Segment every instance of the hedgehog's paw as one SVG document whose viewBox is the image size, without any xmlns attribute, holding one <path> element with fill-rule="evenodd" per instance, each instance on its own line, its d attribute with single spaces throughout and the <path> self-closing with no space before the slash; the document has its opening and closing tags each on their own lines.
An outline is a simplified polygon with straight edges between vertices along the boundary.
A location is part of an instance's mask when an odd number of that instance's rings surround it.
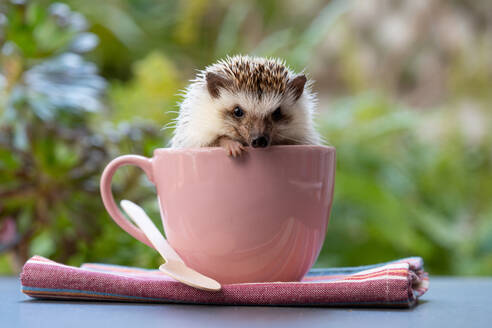
<svg viewBox="0 0 492 328">
<path fill-rule="evenodd" d="M 241 155 L 245 150 L 245 148 L 240 142 L 226 138 L 222 138 L 220 141 L 220 146 L 225 149 L 228 155 L 233 157 L 237 157 Z"/>
</svg>

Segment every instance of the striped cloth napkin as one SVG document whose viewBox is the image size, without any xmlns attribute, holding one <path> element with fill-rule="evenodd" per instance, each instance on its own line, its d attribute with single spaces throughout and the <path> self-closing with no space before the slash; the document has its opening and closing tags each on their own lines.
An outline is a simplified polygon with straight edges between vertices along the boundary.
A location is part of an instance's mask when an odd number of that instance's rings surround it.
<svg viewBox="0 0 492 328">
<path fill-rule="evenodd" d="M 347 306 L 412 307 L 427 290 L 429 285 L 428 275 L 423 270 L 423 260 L 418 257 L 407 258 L 395 261 L 368 266 L 311 270 L 301 282 L 250 283 L 223 285 L 220 292 L 210 292 L 194 289 L 178 282 L 164 275 L 157 270 L 153 270 L 104 264 L 83 264 L 80 268 L 60 264 L 39 256 L 34 256 L 25 263 L 21 276 L 22 292 L 32 297 L 45 299 L 96 300 L 140 302 L 207 304 L 242 305 L 322 306 Z"/>
</svg>

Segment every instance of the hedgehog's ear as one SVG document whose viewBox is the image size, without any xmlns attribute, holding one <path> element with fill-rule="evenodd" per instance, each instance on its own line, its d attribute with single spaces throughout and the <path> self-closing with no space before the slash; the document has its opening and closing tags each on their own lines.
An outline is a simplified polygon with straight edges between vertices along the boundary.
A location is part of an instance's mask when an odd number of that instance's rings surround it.
<svg viewBox="0 0 492 328">
<path fill-rule="evenodd" d="M 208 89 L 210 95 L 214 98 L 218 98 L 220 94 L 220 89 L 225 87 L 229 84 L 228 80 L 221 76 L 215 73 L 209 72 L 206 75 L 207 90 Z"/>
<path fill-rule="evenodd" d="M 301 74 L 296 76 L 288 82 L 288 89 L 291 90 L 294 96 L 295 100 L 298 100 L 301 96 L 304 90 L 305 85 L 307 81 L 307 77 L 303 74 Z"/>
</svg>

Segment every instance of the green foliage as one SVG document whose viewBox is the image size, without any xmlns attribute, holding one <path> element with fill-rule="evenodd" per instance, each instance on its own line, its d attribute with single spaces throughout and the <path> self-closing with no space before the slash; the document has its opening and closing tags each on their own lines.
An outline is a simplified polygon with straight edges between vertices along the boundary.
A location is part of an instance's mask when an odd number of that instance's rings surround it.
<svg viewBox="0 0 492 328">
<path fill-rule="evenodd" d="M 156 267 L 160 259 L 151 249 L 133 239 L 110 220 L 101 203 L 98 188 L 100 175 L 107 161 L 121 154 L 136 153 L 151 157 L 153 149 L 165 146 L 169 135 L 162 127 L 175 117 L 177 94 L 194 75 L 195 71 L 228 54 L 243 53 L 283 57 L 296 71 L 305 68 L 316 79 L 321 101 L 318 125 L 326 140 L 337 148 L 337 166 L 335 198 L 326 241 L 316 266 L 358 265 L 415 255 L 423 256 L 431 273 L 490 275 L 492 271 L 492 142 L 491 127 L 490 101 L 492 45 L 484 32 L 471 41 L 463 37 L 464 46 L 451 53 L 447 48 L 432 49 L 446 42 L 423 43 L 417 38 L 414 44 L 393 52 L 390 44 L 382 44 L 367 11 L 356 11 L 351 1 L 310 1 L 297 3 L 295 8 L 286 1 L 195 1 L 67 0 L 62 3 L 41 0 L 29 2 L 14 1 L 0 2 L 0 274 L 16 272 L 29 256 L 38 254 L 73 265 L 94 261 L 151 267 Z M 117 199 L 128 198 L 142 204 L 156 222 L 159 215 L 152 186 L 136 168 L 122 168 L 116 173 L 113 190 Z M 429 84 L 448 87 L 441 104 L 427 110 L 406 107 L 393 99 L 423 98 L 436 92 Z M 439 76 L 443 80 L 427 82 L 425 61 L 436 60 L 447 69 L 432 71 L 432 77 Z M 471 130 L 462 124 L 472 113 L 483 131 L 473 124 Z M 416 81 L 425 86 L 413 93 L 407 90 Z M 415 27 L 426 25 L 420 16 L 415 19 Z M 407 19 L 417 12 L 416 8 L 404 16 L 399 20 Z M 374 65 L 374 58 L 379 59 L 383 66 Z M 371 91 L 383 87 L 386 93 Z M 468 15 L 481 15 L 482 9 Z"/>
<path fill-rule="evenodd" d="M 118 110 L 111 116 L 115 120 L 124 120 L 132 116 L 157 122 L 168 122 L 175 117 L 170 109 L 176 106 L 178 100 L 176 96 L 176 90 L 182 85 L 178 71 L 172 62 L 161 53 L 155 52 L 150 54 L 140 61 L 136 62 L 133 68 L 134 77 L 132 81 L 125 83 L 114 82 L 109 93 L 110 100 Z"/>
<path fill-rule="evenodd" d="M 106 162 L 118 154 L 134 152 L 148 155 L 163 142 L 156 126 L 142 123 L 101 124 L 102 98 L 106 83 L 97 73 L 95 65 L 85 60 L 78 50 L 88 50 L 88 41 L 83 48 L 77 42 L 89 35 L 84 29 L 84 18 L 64 5 L 54 4 L 48 10 L 36 4 L 26 5 L 11 5 L 7 18 L 10 23 L 6 31 L 8 42 L 3 45 L 3 78 L 7 81 L 2 94 L 0 112 L 1 121 L 0 128 L 0 220 L 2 248 L 10 250 L 12 270 L 19 270 L 20 265 L 32 254 L 39 254 L 70 263 L 104 257 L 108 253 L 91 251 L 92 247 L 113 241 L 104 239 L 105 223 L 108 219 L 99 199 L 99 177 Z M 139 171 L 127 172 L 126 176 L 119 175 L 116 180 L 115 193 L 130 196 L 136 193 L 142 202 L 152 196 L 151 190 L 138 188 Z M 49 47 L 45 44 L 52 37 L 55 43 Z M 136 242 L 127 238 L 124 242 L 132 245 Z M 91 120 L 100 123 L 90 125 Z M 67 28 L 73 25 L 79 29 Z"/>
<path fill-rule="evenodd" d="M 488 274 L 492 268 L 492 257 L 486 251 L 490 246 L 490 224 L 492 217 L 492 207 L 490 203 L 492 172 L 492 160 L 485 154 L 490 141 L 472 145 L 464 143 L 464 139 L 453 126 L 437 140 L 424 140 L 419 134 L 421 124 L 428 118 L 389 102 L 380 96 L 370 93 L 338 101 L 321 119 L 321 129 L 326 132 L 326 137 L 337 149 L 336 192 L 328 236 L 318 265 L 352 265 L 356 263 L 382 261 L 392 258 L 417 254 L 424 257 L 427 264 L 434 273 L 445 274 Z"/>
</svg>

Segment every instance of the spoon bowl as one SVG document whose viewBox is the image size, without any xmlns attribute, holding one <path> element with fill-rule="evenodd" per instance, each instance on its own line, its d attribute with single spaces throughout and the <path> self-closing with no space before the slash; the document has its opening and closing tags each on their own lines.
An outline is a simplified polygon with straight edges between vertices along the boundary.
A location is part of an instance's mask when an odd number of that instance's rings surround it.
<svg viewBox="0 0 492 328">
<path fill-rule="evenodd" d="M 141 207 L 131 201 L 123 200 L 119 203 L 123 209 L 135 224 L 141 229 L 148 239 L 166 262 L 159 267 L 159 270 L 169 276 L 189 286 L 199 289 L 209 291 L 220 291 L 221 285 L 216 281 L 188 267 L 181 258 L 170 245 Z"/>
</svg>

